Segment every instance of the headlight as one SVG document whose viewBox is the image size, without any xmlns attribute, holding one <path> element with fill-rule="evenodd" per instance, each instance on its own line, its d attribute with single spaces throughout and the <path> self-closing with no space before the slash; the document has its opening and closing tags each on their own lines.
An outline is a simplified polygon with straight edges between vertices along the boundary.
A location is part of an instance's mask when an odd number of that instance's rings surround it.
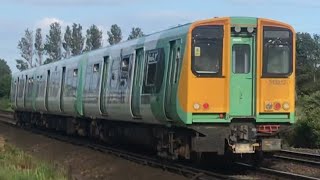
<svg viewBox="0 0 320 180">
<path fill-rule="evenodd" d="M 271 102 L 266 102 L 265 105 L 265 109 L 268 110 L 272 110 L 273 106 Z"/>
<path fill-rule="evenodd" d="M 195 110 L 199 110 L 200 108 L 200 104 L 196 103 L 193 105 L 193 107 Z"/>
<path fill-rule="evenodd" d="M 283 109 L 287 111 L 288 110 L 290 109 L 290 106 L 288 102 L 284 102 L 283 105 Z"/>
</svg>

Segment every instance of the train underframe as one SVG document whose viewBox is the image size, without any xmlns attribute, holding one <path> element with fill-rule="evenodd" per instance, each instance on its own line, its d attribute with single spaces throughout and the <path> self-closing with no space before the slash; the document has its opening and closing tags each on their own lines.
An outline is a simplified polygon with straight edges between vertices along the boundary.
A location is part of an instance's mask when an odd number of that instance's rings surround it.
<svg viewBox="0 0 320 180">
<path fill-rule="evenodd" d="M 55 130 L 71 135 L 87 136 L 96 139 L 98 139 L 109 144 L 122 145 L 136 145 L 132 147 L 143 147 L 151 149 L 156 152 L 158 156 L 169 159 L 190 159 L 199 161 L 204 153 L 223 155 L 236 158 L 240 156 L 247 155 L 254 157 L 254 161 L 261 161 L 263 152 L 273 152 L 281 149 L 281 140 L 279 136 L 280 129 L 284 127 L 277 124 L 266 125 L 266 124 L 257 125 L 250 121 L 241 119 L 235 119 L 231 124 L 209 124 L 193 125 L 186 127 L 167 126 L 136 123 L 123 122 L 98 119 L 78 118 L 30 112 L 25 112 L 15 111 L 15 118 L 19 126 L 31 126 Z"/>
</svg>

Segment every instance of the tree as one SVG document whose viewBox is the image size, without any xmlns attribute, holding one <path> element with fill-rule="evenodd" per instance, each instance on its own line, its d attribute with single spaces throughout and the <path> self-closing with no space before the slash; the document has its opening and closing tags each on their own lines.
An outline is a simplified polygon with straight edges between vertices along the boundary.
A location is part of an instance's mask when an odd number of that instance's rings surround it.
<svg viewBox="0 0 320 180">
<path fill-rule="evenodd" d="M 25 62 L 25 61 L 18 59 L 16 61 L 17 65 L 16 66 L 18 70 L 23 71 L 27 69 L 28 69 L 28 63 Z"/>
<path fill-rule="evenodd" d="M 11 72 L 10 68 L 7 64 L 5 60 L 1 59 L 0 60 L 0 92 L 0 97 L 9 97 L 10 93 L 11 83 Z"/>
<path fill-rule="evenodd" d="M 52 62 L 60 60 L 62 58 L 61 45 L 62 47 L 61 32 L 61 27 L 59 23 L 57 22 L 55 22 L 50 25 L 49 35 L 46 35 L 46 42 L 44 46 L 46 53 L 49 57 L 48 58 L 46 61 L 47 63 L 48 61 Z"/>
<path fill-rule="evenodd" d="M 26 28 L 24 37 L 22 37 L 18 44 L 18 47 L 20 51 L 20 54 L 23 59 L 22 61 L 24 60 L 28 63 L 31 68 L 33 67 L 33 61 L 32 63 L 33 55 L 33 32 Z"/>
<path fill-rule="evenodd" d="M 144 34 L 141 29 L 142 28 L 136 27 L 138 28 L 133 27 L 130 34 L 128 38 L 128 40 L 134 39 L 144 36 Z"/>
<path fill-rule="evenodd" d="M 74 23 L 72 27 L 71 45 L 71 49 L 72 55 L 78 55 L 82 53 L 84 45 L 84 41 L 85 39 L 82 35 L 82 27 L 79 23 L 78 25 Z"/>
<path fill-rule="evenodd" d="M 42 58 L 43 60 L 44 48 L 43 41 L 41 32 L 41 28 L 37 28 L 36 30 L 35 41 L 34 48 L 35 46 L 35 52 L 37 55 L 37 56 L 36 60 L 39 65 L 42 65 L 43 63 Z"/>
<path fill-rule="evenodd" d="M 297 94 L 300 95 L 309 95 L 320 88 L 320 84 L 317 80 L 319 75 L 320 53 L 320 47 L 319 36 L 317 35 L 312 36 L 308 33 L 297 33 L 297 42 L 296 40 L 297 48 L 296 53 L 297 57 L 296 72 L 296 84 Z"/>
<path fill-rule="evenodd" d="M 102 45 L 102 31 L 100 31 L 96 25 L 92 25 L 86 32 L 87 32 L 86 37 L 86 46 L 85 51 L 88 51 L 97 49 L 101 47 Z"/>
<path fill-rule="evenodd" d="M 117 24 L 113 24 L 115 25 L 112 25 L 110 31 L 107 32 L 108 36 L 109 36 L 108 41 L 110 45 L 113 45 L 119 43 L 122 39 L 122 34 L 121 29 Z"/>
<path fill-rule="evenodd" d="M 64 56 L 65 58 L 69 58 L 71 56 L 71 52 L 72 36 L 71 38 L 72 34 L 71 30 L 69 26 L 67 26 L 66 31 L 64 35 L 64 38 L 63 47 L 65 51 L 65 55 Z"/>
<path fill-rule="evenodd" d="M 316 82 L 317 80 L 317 74 L 319 69 L 320 63 L 320 36 L 318 34 L 314 34 L 313 37 L 314 41 L 314 45 L 312 61 L 313 65 L 313 81 Z"/>
</svg>

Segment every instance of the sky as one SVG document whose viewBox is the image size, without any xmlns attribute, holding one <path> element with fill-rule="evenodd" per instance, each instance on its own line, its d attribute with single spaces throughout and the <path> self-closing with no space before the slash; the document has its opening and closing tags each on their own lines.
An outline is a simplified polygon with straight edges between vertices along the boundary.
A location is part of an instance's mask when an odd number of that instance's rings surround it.
<svg viewBox="0 0 320 180">
<path fill-rule="evenodd" d="M 62 32 L 64 32 L 66 26 L 75 23 L 80 23 L 83 27 L 84 31 L 93 24 L 97 25 L 104 33 L 104 45 L 108 45 L 106 33 L 112 24 L 118 24 L 121 28 L 123 33 L 124 39 L 126 39 L 132 27 L 140 27 L 146 35 L 148 34 L 169 28 L 174 26 L 212 17 L 233 16 L 244 16 L 270 18 L 290 24 L 299 32 L 320 33 L 320 1 L 316 0 L 191 0 L 105 0 L 1 0 L 0 13 L 0 58 L 5 59 L 13 72 L 17 72 L 15 59 L 20 59 L 20 53 L 17 47 L 19 41 L 24 34 L 24 30 L 28 28 L 35 32 L 35 28 L 42 28 L 44 38 L 50 24 L 57 21 L 62 25 Z"/>
</svg>

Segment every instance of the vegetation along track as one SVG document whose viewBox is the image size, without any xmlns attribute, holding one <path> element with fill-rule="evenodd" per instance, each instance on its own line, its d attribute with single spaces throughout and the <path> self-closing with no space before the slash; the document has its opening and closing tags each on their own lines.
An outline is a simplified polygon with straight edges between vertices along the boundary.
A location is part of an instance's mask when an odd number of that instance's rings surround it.
<svg viewBox="0 0 320 180">
<path fill-rule="evenodd" d="M 106 146 L 92 142 L 87 139 L 85 139 L 67 136 L 55 133 L 51 131 L 46 131 L 35 129 L 28 129 L 35 133 L 39 134 L 55 139 L 77 145 L 82 146 L 88 147 L 95 150 L 110 154 L 141 164 L 163 169 L 172 172 L 194 179 L 204 180 L 215 179 L 237 179 L 237 177 L 228 175 L 224 175 L 223 173 L 214 172 L 210 170 L 199 169 L 188 165 L 184 165 L 179 163 L 174 163 L 170 161 L 166 161 L 156 158 L 126 151 L 116 148 Z M 289 179 L 318 179 L 316 178 L 310 177 L 291 173 L 287 172 L 281 171 L 265 168 L 256 168 L 248 164 L 241 163 L 236 163 L 235 166 L 239 166 L 234 168 L 237 168 L 243 169 L 243 171 L 249 171 L 259 176 L 264 177 L 275 177 Z M 0 122 L 15 126 L 16 124 L 13 117 L 13 113 L 11 112 L 0 111 Z"/>
<path fill-rule="evenodd" d="M 81 146 L 90 147 L 88 148 L 94 149 L 98 151 L 110 154 L 141 164 L 146 165 L 153 167 L 157 167 L 172 172 L 194 179 L 202 180 L 219 179 L 237 179 L 230 176 L 191 167 L 176 163 L 161 160 L 157 158 L 153 158 L 148 156 L 144 156 L 140 154 L 129 152 L 116 148 L 104 146 L 96 143 L 91 142 L 86 139 L 82 139 L 74 137 L 66 136 L 54 133 L 49 131 L 45 131 L 34 129 L 30 129 L 33 133 L 41 134 L 48 137 L 73 144 Z M 8 124 L 12 126 L 17 125 L 13 118 L 12 112 L 8 112 L 0 111 L 0 122 Z"/>
</svg>

